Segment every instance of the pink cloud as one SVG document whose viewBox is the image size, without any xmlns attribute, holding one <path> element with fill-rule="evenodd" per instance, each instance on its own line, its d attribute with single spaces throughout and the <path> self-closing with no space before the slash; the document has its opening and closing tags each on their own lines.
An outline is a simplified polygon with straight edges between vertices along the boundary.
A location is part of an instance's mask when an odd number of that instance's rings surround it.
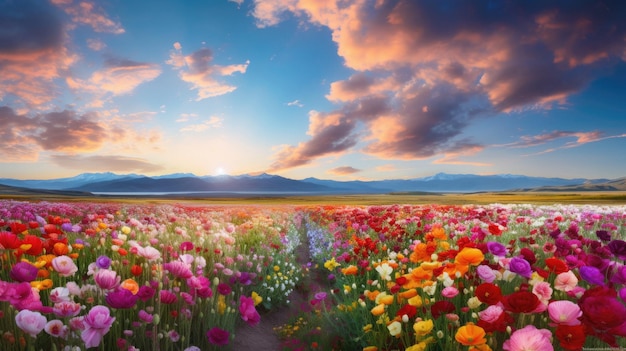
<svg viewBox="0 0 626 351">
<path fill-rule="evenodd" d="M 218 65 L 213 63 L 213 54 L 210 49 L 204 48 L 186 56 L 182 54 L 182 46 L 178 42 L 174 44 L 174 49 L 170 55 L 170 59 L 166 62 L 179 71 L 179 77 L 184 81 L 192 85 L 192 90 L 197 90 L 197 100 L 202 100 L 208 98 L 226 94 L 236 90 L 235 86 L 224 83 L 219 80 L 222 77 L 233 75 L 235 73 L 245 73 L 249 62 L 248 60 L 243 64 L 236 64 L 224 66 Z"/>
<path fill-rule="evenodd" d="M 62 167 L 72 169 L 96 171 L 131 172 L 136 172 L 147 173 L 160 171 L 165 168 L 160 165 L 152 163 L 144 159 L 117 155 L 95 155 L 91 156 L 62 154 L 50 156 L 52 162 Z"/>
<path fill-rule="evenodd" d="M 361 170 L 350 166 L 344 166 L 340 167 L 337 167 L 332 169 L 328 171 L 328 173 L 336 175 L 349 175 L 361 172 Z"/>
<path fill-rule="evenodd" d="M 626 134 L 607 135 L 603 132 L 599 131 L 583 132 L 559 131 L 552 131 L 554 132 L 530 136 L 529 135 L 521 136 L 519 141 L 501 146 L 516 148 L 523 148 L 534 147 L 556 142 L 561 139 L 575 139 L 562 143 L 561 145 L 545 149 L 534 154 L 543 154 L 552 152 L 563 149 L 567 149 L 581 146 L 590 143 L 619 138 L 625 138 Z"/>
<path fill-rule="evenodd" d="M 125 31 L 121 24 L 109 18 L 102 8 L 98 7 L 95 3 L 87 1 L 79 1 L 75 3 L 65 0 L 56 0 L 52 3 L 60 7 L 70 16 L 73 23 L 90 26 L 94 31 L 106 33 L 121 34 L 125 32 Z"/>
</svg>

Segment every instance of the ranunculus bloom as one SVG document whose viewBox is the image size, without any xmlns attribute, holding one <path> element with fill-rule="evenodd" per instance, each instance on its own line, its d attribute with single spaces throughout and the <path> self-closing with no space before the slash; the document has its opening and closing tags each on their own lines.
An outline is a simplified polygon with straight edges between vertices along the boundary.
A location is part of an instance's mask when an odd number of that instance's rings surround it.
<svg viewBox="0 0 626 351">
<path fill-rule="evenodd" d="M 39 312 L 35 312 L 25 309 L 17 313 L 15 317 L 16 324 L 20 329 L 34 338 L 44 329 L 48 319 Z"/>
<path fill-rule="evenodd" d="M 69 317 L 73 317 L 79 314 L 81 310 L 81 304 L 71 301 L 60 301 L 54 305 L 53 309 L 53 313 L 58 317 L 63 317 L 61 318 Z"/>
<path fill-rule="evenodd" d="M 112 290 L 118 287 L 120 283 L 121 279 L 115 271 L 107 269 L 99 269 L 94 275 L 94 281 L 101 289 L 106 290 Z"/>
<path fill-rule="evenodd" d="M 578 318 L 583 314 L 580 308 L 576 303 L 570 301 L 564 300 L 558 300 L 551 302 L 548 306 L 548 313 L 551 320 L 555 323 L 559 325 L 567 325 L 572 326 L 582 324 Z"/>
<path fill-rule="evenodd" d="M 433 320 L 429 319 L 424 321 L 419 321 L 415 323 L 414 322 L 413 328 L 416 334 L 416 336 L 420 336 L 421 337 L 426 335 L 431 332 L 434 327 L 434 325 Z"/>
<path fill-rule="evenodd" d="M 622 240 L 619 240 L 615 239 L 617 240 L 612 240 L 607 246 L 612 254 L 616 256 L 619 260 L 626 261 L 626 241 Z"/>
<path fill-rule="evenodd" d="M 93 307 L 85 317 L 84 315 L 83 321 L 85 328 L 81 333 L 81 338 L 84 342 L 86 348 L 95 347 L 99 345 L 104 335 L 109 331 L 111 326 L 115 320 L 115 317 L 110 316 L 110 310 L 105 306 L 98 305 Z"/>
<path fill-rule="evenodd" d="M 241 317 L 246 323 L 250 325 L 254 325 L 258 324 L 260 320 L 260 316 L 255 307 L 254 301 L 251 297 L 241 296 L 240 301 L 239 309 Z"/>
<path fill-rule="evenodd" d="M 617 295 L 615 291 L 602 295 L 603 292 L 595 293 L 600 290 L 588 289 L 578 303 L 583 313 L 582 321 L 589 326 L 601 330 L 608 330 L 617 327 L 626 322 L 626 308 L 613 294 Z"/>
<path fill-rule="evenodd" d="M 481 280 L 488 283 L 493 283 L 493 282 L 496 278 L 496 274 L 493 269 L 486 265 L 479 265 L 476 269 L 476 271 Z"/>
<path fill-rule="evenodd" d="M 70 257 L 62 255 L 64 256 L 59 256 L 55 257 L 52 261 L 52 266 L 54 269 L 60 276 L 67 277 L 71 276 L 78 271 L 78 268 L 74 262 Z"/>
<path fill-rule="evenodd" d="M 189 265 L 181 261 L 171 261 L 163 264 L 163 269 L 167 271 L 175 277 L 185 279 L 192 278 L 193 274 L 190 269 Z"/>
<path fill-rule="evenodd" d="M 392 321 L 387 327 L 391 336 L 396 336 L 401 334 L 402 330 L 402 324 L 398 321 Z"/>
<path fill-rule="evenodd" d="M 96 259 L 96 263 L 95 261 L 97 267 L 103 269 L 107 269 L 109 268 L 111 264 L 111 260 L 108 256 L 104 255 L 101 255 Z"/>
<path fill-rule="evenodd" d="M 544 329 L 538 329 L 532 325 L 528 325 L 521 329 L 517 330 L 511 335 L 510 339 L 505 341 L 502 348 L 507 351 L 524 351 L 528 350 L 539 351 L 552 351 L 554 350 L 551 339 L 551 331 Z"/>
<path fill-rule="evenodd" d="M 504 257 L 506 256 L 508 251 L 504 245 L 498 242 L 492 241 L 488 242 L 487 243 L 487 248 L 489 252 L 495 256 Z"/>
<path fill-rule="evenodd" d="M 473 265 L 475 266 L 481 263 L 484 259 L 484 255 L 480 249 L 474 248 L 464 247 L 455 257 L 455 263 L 465 266 Z"/>
<path fill-rule="evenodd" d="M 44 331 L 48 334 L 53 337 L 57 337 L 66 338 L 69 333 L 69 328 L 63 324 L 64 323 L 60 320 L 57 319 L 47 322 L 44 328 Z"/>
<path fill-rule="evenodd" d="M 531 292 L 525 291 L 518 291 L 504 297 L 503 300 L 504 305 L 507 310 L 514 313 L 530 313 L 537 312 L 537 309 L 540 307 L 541 303 L 539 299 L 536 295 Z"/>
<path fill-rule="evenodd" d="M 532 270 L 530 265 L 528 261 L 521 257 L 513 257 L 509 263 L 509 269 L 510 271 L 519 275 L 526 278 L 530 279 L 532 274 Z"/>
<path fill-rule="evenodd" d="M 598 268 L 591 266 L 583 266 L 579 268 L 579 272 L 582 279 L 593 285 L 604 285 L 605 276 Z"/>
<path fill-rule="evenodd" d="M 431 306 L 431 313 L 434 319 L 437 319 L 439 316 L 454 312 L 456 309 L 455 305 L 449 301 L 445 300 L 441 300 L 436 302 Z"/>
<path fill-rule="evenodd" d="M 582 349 L 585 343 L 587 335 L 585 331 L 585 326 L 581 324 L 576 326 L 566 325 L 558 325 L 555 331 L 555 335 L 559 342 L 560 346 L 563 350 L 574 351 L 578 351 Z"/>
<path fill-rule="evenodd" d="M 225 283 L 220 283 L 219 285 L 218 283 L 217 289 L 218 293 L 222 295 L 227 295 L 231 293 L 232 291 L 232 289 L 229 284 Z"/>
<path fill-rule="evenodd" d="M 563 291 L 567 292 L 572 290 L 576 287 L 578 283 L 578 279 L 573 272 L 567 271 L 557 275 L 556 279 L 555 277 L 554 287 L 556 290 Z"/>
<path fill-rule="evenodd" d="M 216 327 L 211 328 L 207 333 L 207 338 L 210 343 L 219 346 L 224 346 L 228 344 L 229 342 L 229 332 L 220 328 Z"/>
<path fill-rule="evenodd" d="M 9 274 L 12 279 L 18 282 L 30 282 L 34 281 L 37 277 L 38 272 L 38 268 L 32 264 L 27 262 L 19 262 L 14 264 Z"/>
<path fill-rule="evenodd" d="M 477 287 L 475 291 L 475 295 L 480 301 L 489 305 L 494 305 L 498 303 L 502 300 L 502 294 L 500 289 L 497 285 L 490 283 L 482 283 Z"/>
<path fill-rule="evenodd" d="M 555 272 L 553 273 L 560 274 L 569 271 L 569 269 L 565 262 L 557 258 L 553 257 L 549 258 L 548 257 L 545 261 L 548 271 Z"/>
<path fill-rule="evenodd" d="M 136 304 L 138 297 L 128 290 L 119 288 L 115 290 L 107 293 L 105 300 L 108 305 L 113 308 L 120 309 L 132 308 Z"/>
<path fill-rule="evenodd" d="M 455 340 L 463 345 L 468 346 L 474 346 L 478 345 L 485 344 L 487 340 L 485 338 L 486 333 L 485 333 L 484 329 L 472 323 L 468 323 L 458 329 L 455 335 Z"/>
<path fill-rule="evenodd" d="M 417 308 L 414 306 L 409 305 L 411 304 L 405 304 L 396 312 L 396 316 L 397 316 L 401 317 L 405 315 L 409 318 L 414 318 L 417 313 Z"/>
<path fill-rule="evenodd" d="M 452 298 L 458 295 L 459 294 L 459 290 L 456 288 L 452 286 L 448 287 L 445 287 L 441 292 L 442 296 L 446 297 L 447 298 Z"/>
</svg>

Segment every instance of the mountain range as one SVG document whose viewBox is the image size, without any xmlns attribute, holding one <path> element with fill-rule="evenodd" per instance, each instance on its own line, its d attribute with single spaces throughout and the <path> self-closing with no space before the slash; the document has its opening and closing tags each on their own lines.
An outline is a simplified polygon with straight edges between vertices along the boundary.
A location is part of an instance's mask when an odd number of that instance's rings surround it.
<svg viewBox="0 0 626 351">
<path fill-rule="evenodd" d="M 296 180 L 270 174 L 246 175 L 197 176 L 189 173 L 179 173 L 152 177 L 136 174 L 119 175 L 109 172 L 103 173 L 84 173 L 73 177 L 43 180 L 25 180 L 6 178 L 0 178 L 0 185 L 30 189 L 54 191 L 65 191 L 100 194 L 120 193 L 133 194 L 204 193 L 248 193 L 269 194 L 273 193 L 316 194 L 373 194 L 419 192 L 432 192 L 436 193 L 455 192 L 459 193 L 493 191 L 531 190 L 538 191 L 597 190 L 595 191 L 626 190 L 626 177 L 614 180 L 606 179 L 592 179 L 576 178 L 572 179 L 535 177 L 505 174 L 495 175 L 455 174 L 439 173 L 428 177 L 408 179 L 397 179 L 370 181 L 340 181 L 311 178 Z"/>
</svg>

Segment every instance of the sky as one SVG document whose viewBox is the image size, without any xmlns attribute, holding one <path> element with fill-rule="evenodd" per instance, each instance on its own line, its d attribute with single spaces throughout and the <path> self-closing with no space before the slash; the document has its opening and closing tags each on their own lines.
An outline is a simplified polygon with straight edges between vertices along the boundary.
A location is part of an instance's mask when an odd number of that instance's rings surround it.
<svg viewBox="0 0 626 351">
<path fill-rule="evenodd" d="M 611 179 L 626 177 L 626 1 L 461 0 L 103 0 L 0 0 L 0 178 L 41 179 L 68 177 L 87 172 L 135 173 L 151 176 L 178 173 L 201 175 L 269 173 L 295 179 L 310 177 L 339 180 L 409 179 L 430 176 L 440 172 L 459 174 L 513 174 L 545 177 Z"/>
</svg>

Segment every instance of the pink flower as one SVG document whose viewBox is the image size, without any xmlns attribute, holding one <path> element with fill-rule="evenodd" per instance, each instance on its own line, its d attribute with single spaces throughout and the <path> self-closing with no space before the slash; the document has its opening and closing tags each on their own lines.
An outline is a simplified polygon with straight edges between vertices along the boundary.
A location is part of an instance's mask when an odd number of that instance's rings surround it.
<svg viewBox="0 0 626 351">
<path fill-rule="evenodd" d="M 549 283 L 545 282 L 539 282 L 534 285 L 532 291 L 540 300 L 542 303 L 547 304 L 550 299 L 552 295 L 553 291 Z"/>
<path fill-rule="evenodd" d="M 53 289 L 52 289 L 50 293 L 50 301 L 54 303 L 58 303 L 64 301 L 70 301 L 70 293 L 68 288 L 64 287 L 58 287 Z"/>
<path fill-rule="evenodd" d="M 94 274 L 94 279 L 96 283 L 101 289 L 106 290 L 112 290 L 119 286 L 121 279 L 115 271 L 107 269 L 100 269 Z"/>
<path fill-rule="evenodd" d="M 83 320 L 85 327 L 81 334 L 81 338 L 85 343 L 85 348 L 95 347 L 99 345 L 104 335 L 109 331 L 111 326 L 115 320 L 115 317 L 111 317 L 109 309 L 106 306 L 98 305 L 92 308 Z"/>
<path fill-rule="evenodd" d="M 554 349 L 552 345 L 551 336 L 552 335 L 550 331 L 546 329 L 538 329 L 532 325 L 528 325 L 521 329 L 517 330 L 511 335 L 510 339 L 505 341 L 503 345 L 503 349 L 509 351 L 523 351 L 527 350 L 540 351 L 553 351 Z"/>
<path fill-rule="evenodd" d="M 578 284 L 578 279 L 572 271 L 569 271 L 558 274 L 555 280 L 554 285 L 555 289 L 561 291 L 565 291 L 565 292 L 573 290 Z"/>
<path fill-rule="evenodd" d="M 78 268 L 74 262 L 70 257 L 62 255 L 64 256 L 58 256 L 51 260 L 52 266 L 54 270 L 58 272 L 60 276 L 67 277 L 74 275 L 78 270 Z"/>
<path fill-rule="evenodd" d="M 66 325 L 65 326 L 61 320 L 56 319 L 50 321 L 46 324 L 44 328 L 45 332 L 53 337 L 60 337 L 64 339 L 66 339 L 69 333 L 69 329 Z"/>
<path fill-rule="evenodd" d="M 34 338 L 45 328 L 47 321 L 46 317 L 39 313 L 24 309 L 17 313 L 15 317 L 16 324 L 20 329 Z"/>
<path fill-rule="evenodd" d="M 81 310 L 81 304 L 70 301 L 62 301 L 55 304 L 53 308 L 53 312 L 56 316 L 61 317 L 73 317 L 79 314 Z"/>
<path fill-rule="evenodd" d="M 185 279 L 192 278 L 193 274 L 190 269 L 189 265 L 181 261 L 171 261 L 163 264 L 163 269 L 167 271 L 174 276 L 180 278 Z"/>
<path fill-rule="evenodd" d="M 503 308 L 497 305 L 491 305 L 484 310 L 479 312 L 479 318 L 484 321 L 490 323 L 494 323 L 499 320 L 500 317 L 504 311 Z"/>
<path fill-rule="evenodd" d="M 240 300 L 239 310 L 242 318 L 248 324 L 254 326 L 260 322 L 260 316 L 255 307 L 253 298 L 242 296 L 241 295 Z"/>
<path fill-rule="evenodd" d="M 158 293 L 160 294 L 160 299 L 161 303 L 166 304 L 171 304 L 175 302 L 176 302 L 177 298 L 176 294 L 168 290 L 162 290 Z"/>
<path fill-rule="evenodd" d="M 143 309 L 139 311 L 138 315 L 139 319 L 149 324 L 152 323 L 154 318 L 153 315 L 150 314 Z"/>
<path fill-rule="evenodd" d="M 452 298 L 458 295 L 459 294 L 459 290 L 456 288 L 452 286 L 448 287 L 445 287 L 441 292 L 442 295 L 447 298 Z"/>
<path fill-rule="evenodd" d="M 580 308 L 576 303 L 566 300 L 559 300 L 551 302 L 548 306 L 548 310 L 549 316 L 552 321 L 558 325 L 564 325 L 573 326 L 581 324 L 580 320 L 578 318 L 582 316 L 582 312 Z"/>
</svg>

